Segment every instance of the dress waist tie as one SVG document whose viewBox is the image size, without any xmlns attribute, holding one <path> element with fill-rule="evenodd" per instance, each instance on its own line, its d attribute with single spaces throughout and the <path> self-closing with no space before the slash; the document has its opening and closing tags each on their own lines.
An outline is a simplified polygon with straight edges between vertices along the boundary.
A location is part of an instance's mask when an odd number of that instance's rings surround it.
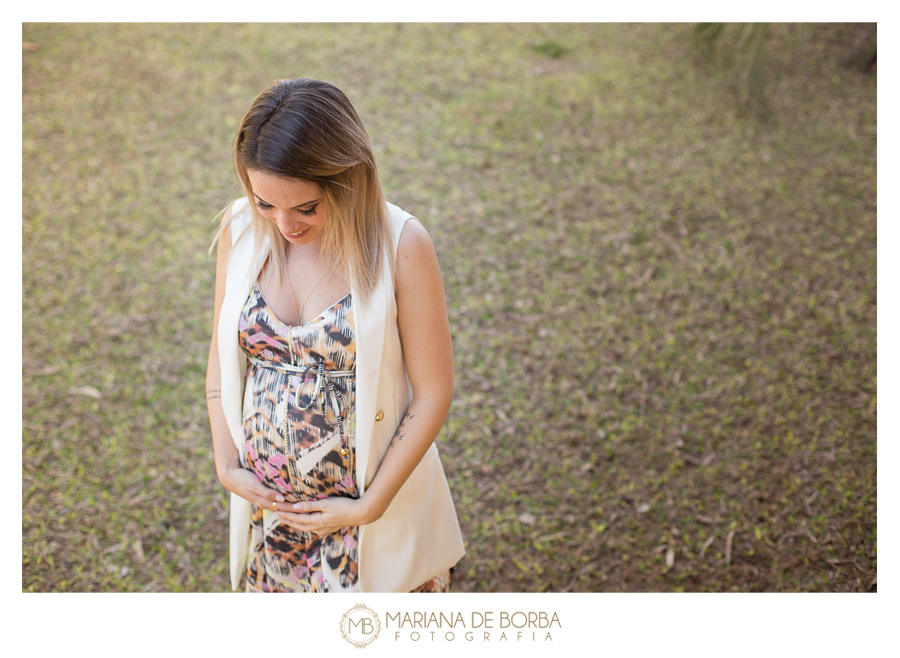
<svg viewBox="0 0 900 658">
<path fill-rule="evenodd" d="M 349 402 L 352 407 L 353 399 L 353 380 L 356 374 L 355 370 L 328 370 L 323 362 L 301 366 L 297 366 L 260 359 L 249 355 L 249 359 L 255 366 L 280 372 L 290 377 L 286 394 L 290 400 L 290 391 L 294 387 L 295 404 L 302 410 L 309 410 L 316 404 L 326 424 L 333 430 L 336 426 L 329 421 L 326 411 L 327 408 L 336 419 L 341 439 L 341 454 L 345 456 L 349 453 L 349 427 L 345 428 L 344 421 L 345 413 L 349 424 L 349 413 L 344 395 L 334 385 L 334 379 L 348 380 Z M 317 376 L 313 391 L 306 405 L 300 405 L 300 390 L 305 380 L 313 373 Z M 287 413 L 285 413 L 285 426 L 287 425 Z"/>
</svg>

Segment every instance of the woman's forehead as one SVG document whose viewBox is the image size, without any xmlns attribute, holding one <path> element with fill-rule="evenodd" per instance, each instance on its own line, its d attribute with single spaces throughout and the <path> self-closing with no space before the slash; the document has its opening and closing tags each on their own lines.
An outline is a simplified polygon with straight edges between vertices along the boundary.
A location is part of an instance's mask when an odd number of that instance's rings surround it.
<svg viewBox="0 0 900 658">
<path fill-rule="evenodd" d="M 320 198 L 321 194 L 320 188 L 315 183 L 299 179 L 284 178 L 269 173 L 256 170 L 248 170 L 248 176 L 254 193 L 267 203 L 286 208 L 296 207 Z"/>
</svg>

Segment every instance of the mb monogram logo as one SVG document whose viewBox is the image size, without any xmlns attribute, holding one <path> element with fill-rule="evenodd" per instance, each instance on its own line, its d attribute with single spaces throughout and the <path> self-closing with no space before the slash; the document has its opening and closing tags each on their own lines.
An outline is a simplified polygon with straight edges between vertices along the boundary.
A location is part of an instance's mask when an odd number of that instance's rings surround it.
<svg viewBox="0 0 900 658">
<path fill-rule="evenodd" d="M 341 633 L 346 640 L 358 648 L 365 647 L 376 639 L 381 629 L 381 624 L 378 614 L 363 604 L 357 604 L 343 615 L 340 624 Z"/>
</svg>

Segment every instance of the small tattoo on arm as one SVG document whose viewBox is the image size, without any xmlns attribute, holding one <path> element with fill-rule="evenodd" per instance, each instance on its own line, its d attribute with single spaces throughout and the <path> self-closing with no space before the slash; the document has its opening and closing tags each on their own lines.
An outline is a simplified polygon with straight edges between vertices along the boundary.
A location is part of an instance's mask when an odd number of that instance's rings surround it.
<svg viewBox="0 0 900 658">
<path fill-rule="evenodd" d="M 407 412 L 404 417 L 399 426 L 396 432 L 394 437 L 389 445 L 389 448 L 394 446 L 395 442 L 403 439 L 406 435 L 405 425 L 406 421 L 415 417 L 415 415 Z"/>
</svg>

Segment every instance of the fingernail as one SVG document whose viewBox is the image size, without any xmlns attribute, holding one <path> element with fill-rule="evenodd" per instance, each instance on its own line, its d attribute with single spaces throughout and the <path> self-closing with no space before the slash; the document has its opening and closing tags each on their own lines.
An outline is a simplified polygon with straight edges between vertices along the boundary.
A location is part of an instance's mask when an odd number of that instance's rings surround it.
<svg viewBox="0 0 900 658">
<path fill-rule="evenodd" d="M 296 503 L 293 505 L 293 509 L 298 510 L 302 510 L 303 508 L 303 507 L 302 503 Z"/>
<path fill-rule="evenodd" d="M 279 494 L 277 494 L 276 497 L 276 501 L 279 502 L 284 502 L 285 499 L 283 495 Z"/>
</svg>

